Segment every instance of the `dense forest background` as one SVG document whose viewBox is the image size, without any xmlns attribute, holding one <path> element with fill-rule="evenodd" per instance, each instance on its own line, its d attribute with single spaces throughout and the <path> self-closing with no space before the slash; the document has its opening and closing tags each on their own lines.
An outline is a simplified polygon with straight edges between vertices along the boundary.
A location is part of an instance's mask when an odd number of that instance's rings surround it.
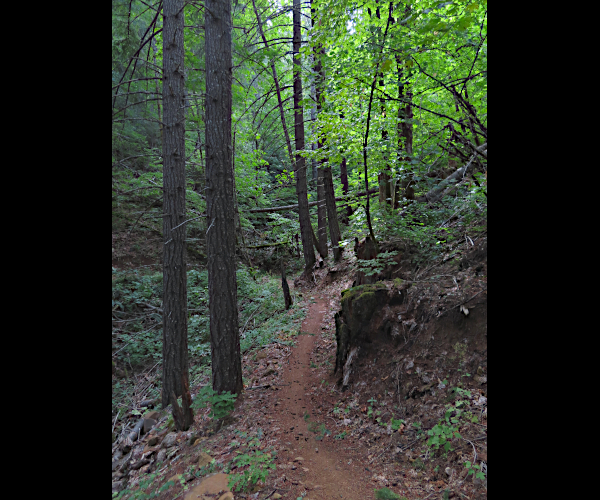
<svg viewBox="0 0 600 500">
<path fill-rule="evenodd" d="M 454 243 L 469 240 L 465 227 L 473 234 L 486 230 L 487 190 L 487 1 L 464 0 L 441 2 L 429 0 L 385 3 L 381 1 L 274 1 L 232 2 L 232 111 L 231 122 L 238 293 L 242 352 L 285 330 L 285 321 L 268 325 L 283 303 L 277 280 L 256 280 L 260 273 L 280 269 L 282 259 L 287 270 L 310 270 L 316 254 L 335 263 L 344 249 L 351 250 L 356 240 L 368 236 L 377 243 L 394 240 L 416 247 L 416 266 L 445 258 Z M 112 0 L 113 373 L 115 364 L 128 371 L 157 365 L 161 360 L 162 276 L 157 268 L 163 256 L 163 138 L 164 134 L 163 39 L 163 1 Z M 189 1 L 183 3 L 184 23 L 184 74 L 185 152 L 185 240 L 188 262 L 187 281 L 188 347 L 192 356 L 208 358 L 210 347 L 207 307 L 208 291 L 206 234 L 212 227 L 207 217 L 206 176 L 206 100 L 205 3 Z M 120 264 L 133 256 L 149 269 L 124 270 Z M 385 251 L 377 262 L 358 261 L 368 273 L 385 264 Z M 302 222 L 302 196 L 308 201 L 308 226 Z"/>
<path fill-rule="evenodd" d="M 413 239 L 434 253 L 437 242 L 453 237 L 450 230 L 443 237 L 444 222 L 452 216 L 484 208 L 486 200 L 486 151 L 474 154 L 477 147 L 487 143 L 487 2 L 467 1 L 444 2 L 426 1 L 391 4 L 338 1 L 334 2 L 302 2 L 302 39 L 300 48 L 305 147 L 300 153 L 306 159 L 309 202 L 317 201 L 317 167 L 331 171 L 335 196 L 349 195 L 337 208 L 344 236 L 342 243 L 368 233 L 365 200 L 355 195 L 365 190 L 364 151 L 368 154 L 367 171 L 369 187 L 382 187 L 378 204 L 371 204 L 373 229 L 378 239 L 394 236 Z M 293 97 L 292 2 L 233 3 L 233 108 L 232 125 L 239 255 L 250 265 L 248 247 L 289 242 L 294 247 L 299 230 L 298 217 L 293 210 L 256 212 L 260 209 L 297 204 L 294 171 L 287 145 L 295 145 Z M 162 31 L 161 2 L 113 1 L 112 39 L 112 177 L 114 225 L 160 231 L 162 174 L 161 114 Z M 202 255 L 205 229 L 205 132 L 204 15 L 202 2 L 185 3 L 186 161 L 186 205 L 190 221 L 187 225 L 188 252 Z M 442 202 L 434 206 L 419 200 L 451 172 L 466 164 L 475 155 L 473 163 Z M 311 206 L 311 221 L 317 234 L 317 205 Z"/>
<path fill-rule="evenodd" d="M 415 319 L 395 314 L 407 351 L 430 318 L 446 319 L 465 344 L 436 342 L 440 360 L 453 348 L 458 368 L 448 365 L 448 380 L 438 380 L 438 399 L 452 383 L 459 415 L 474 397 L 462 387 L 463 368 L 477 374 L 477 389 L 487 383 L 486 303 L 487 215 L 487 0 L 384 2 L 380 0 L 233 0 L 112 0 L 112 238 L 113 496 L 132 494 L 124 485 L 140 490 L 131 498 L 146 498 L 137 483 L 139 474 L 161 474 L 184 455 L 175 458 L 175 437 L 163 438 L 169 430 L 185 431 L 189 447 L 220 430 L 237 397 L 247 388 L 246 405 L 266 384 L 264 376 L 278 377 L 284 363 L 266 361 L 259 348 L 284 349 L 289 359 L 304 316 L 312 314 L 310 336 L 322 335 L 320 349 L 338 349 L 319 358 L 319 367 L 335 386 L 334 371 L 342 365 L 347 383 L 352 353 L 346 363 L 338 334 L 340 286 L 374 286 L 377 279 L 393 280 L 395 299 L 410 297 Z M 431 389 L 403 391 L 398 381 L 397 399 L 387 431 L 401 435 L 406 419 L 424 415 L 412 402 Z M 343 411 L 371 415 L 376 402 L 374 385 L 371 394 Z M 431 471 L 456 479 L 446 466 L 447 452 Z M 163 450 L 149 449 L 141 439 L 159 443 L 158 428 Z M 323 378 L 322 394 L 337 393 Z M 410 376 L 413 362 L 407 358 L 403 377 Z M 463 439 L 453 426 L 444 451 L 451 439 Z M 436 434 L 426 444 L 437 449 L 440 442 Z M 414 421 L 420 439 L 425 439 L 420 421 Z M 202 475 L 215 465 L 199 464 Z M 361 433 L 370 424 L 360 416 Z M 480 468 L 467 462 L 470 475 Z M 372 381 L 389 379 L 382 371 Z M 487 400 L 479 391 L 476 406 Z M 420 365 L 414 376 L 425 377 Z M 249 424 L 248 431 L 263 434 Z M 211 402 L 210 414 L 202 409 Z"/>
</svg>

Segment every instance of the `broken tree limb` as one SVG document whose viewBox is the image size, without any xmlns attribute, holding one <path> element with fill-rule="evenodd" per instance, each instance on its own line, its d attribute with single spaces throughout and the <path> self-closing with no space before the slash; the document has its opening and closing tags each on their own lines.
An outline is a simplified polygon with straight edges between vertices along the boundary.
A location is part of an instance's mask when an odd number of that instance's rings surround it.
<svg viewBox="0 0 600 500">
<path fill-rule="evenodd" d="M 298 204 L 293 204 L 295 205 L 290 205 L 278 207 L 263 208 L 257 209 L 251 209 L 246 212 L 255 213 L 273 212 L 298 209 Z M 365 196 L 365 191 L 362 191 L 357 194 L 349 195 L 348 196 L 336 197 L 334 201 L 341 201 L 346 200 L 353 197 L 358 197 Z M 374 188 L 369 190 L 369 194 L 372 194 L 378 192 L 378 188 Z M 309 207 L 316 206 L 318 202 L 308 202 Z M 252 248 L 251 246 L 247 248 Z"/>
<path fill-rule="evenodd" d="M 284 242 L 272 243 L 259 245 L 253 246 L 248 246 L 245 248 L 253 249 L 270 247 L 288 244 L 292 244 L 291 243 L 290 241 L 286 241 Z"/>
<path fill-rule="evenodd" d="M 457 181 L 463 177 L 470 166 L 474 161 L 477 156 L 477 153 L 473 153 L 467 164 L 449 176 L 423 196 L 417 197 L 417 201 L 433 203 L 441 199 L 443 192 L 453 180 Z M 483 152 L 487 155 L 487 142 L 477 148 L 478 152 Z"/>
</svg>

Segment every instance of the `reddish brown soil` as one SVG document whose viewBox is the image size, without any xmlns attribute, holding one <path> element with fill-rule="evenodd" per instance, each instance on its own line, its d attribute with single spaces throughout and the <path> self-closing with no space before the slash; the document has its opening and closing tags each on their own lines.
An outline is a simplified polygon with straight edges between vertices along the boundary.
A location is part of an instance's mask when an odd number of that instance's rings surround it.
<svg viewBox="0 0 600 500">
<path fill-rule="evenodd" d="M 318 296 L 317 302 L 310 305 L 309 311 L 301 329 L 302 333 L 284 368 L 284 382 L 286 387 L 276 395 L 275 424 L 281 427 L 283 434 L 283 441 L 287 446 L 280 452 L 280 463 L 289 466 L 294 463 L 296 469 L 290 472 L 291 491 L 288 498 L 296 498 L 308 490 L 310 497 L 326 500 L 340 499 L 359 500 L 373 497 L 373 489 L 367 487 L 363 478 L 365 474 L 364 465 L 350 451 L 341 446 L 329 435 L 318 441 L 314 439 L 316 434 L 309 431 L 309 423 L 315 419 L 318 400 L 310 396 L 311 387 L 319 385 L 320 381 L 314 371 L 310 367 L 316 336 L 320 336 L 322 320 L 329 302 Z M 298 457 L 304 458 L 301 462 L 292 462 Z M 327 422 L 323 422 L 327 427 L 332 428 Z"/>
</svg>

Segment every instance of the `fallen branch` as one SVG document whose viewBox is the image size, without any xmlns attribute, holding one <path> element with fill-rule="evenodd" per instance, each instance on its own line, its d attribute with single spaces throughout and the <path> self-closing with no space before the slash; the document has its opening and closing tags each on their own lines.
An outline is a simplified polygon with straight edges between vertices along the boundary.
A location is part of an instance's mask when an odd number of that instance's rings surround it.
<svg viewBox="0 0 600 500">
<path fill-rule="evenodd" d="M 290 241 L 286 241 L 284 242 L 272 243 L 259 245 L 253 246 L 247 246 L 246 248 L 250 249 L 254 249 L 270 247 L 278 246 L 292 243 Z"/>
<path fill-rule="evenodd" d="M 417 198 L 417 201 L 433 203 L 439 200 L 442 196 L 443 192 L 453 180 L 462 179 L 466 173 L 467 170 L 474 161 L 477 156 L 477 153 L 473 153 L 467 164 L 453 173 L 424 195 Z M 479 151 L 485 151 L 487 154 L 487 142 L 476 149 Z"/>
<path fill-rule="evenodd" d="M 298 204 L 293 204 L 295 205 L 290 205 L 278 207 L 274 207 L 255 209 L 251 209 L 247 212 L 255 213 L 274 212 L 281 211 L 298 209 Z M 348 195 L 340 197 L 336 197 L 334 201 L 343 201 L 349 199 L 349 198 L 365 196 L 367 192 L 363 191 L 356 194 Z M 370 195 L 378 192 L 379 188 L 376 188 L 368 190 Z M 317 201 L 314 202 L 309 202 L 308 205 L 309 207 L 318 205 Z"/>
</svg>

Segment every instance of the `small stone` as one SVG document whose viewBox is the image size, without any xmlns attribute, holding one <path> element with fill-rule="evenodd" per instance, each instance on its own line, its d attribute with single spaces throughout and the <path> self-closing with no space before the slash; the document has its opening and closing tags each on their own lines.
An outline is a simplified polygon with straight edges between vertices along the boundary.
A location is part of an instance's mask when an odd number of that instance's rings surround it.
<svg viewBox="0 0 600 500">
<path fill-rule="evenodd" d="M 282 494 L 281 496 L 279 493 L 275 493 L 270 497 L 276 500 L 278 500 L 282 498 Z"/>
<path fill-rule="evenodd" d="M 205 452 L 201 452 L 200 457 L 199 455 L 198 467 L 202 467 L 207 465 L 212 461 L 212 457 L 206 453 Z"/>
<path fill-rule="evenodd" d="M 159 437 L 157 436 L 153 436 L 153 437 L 149 439 L 147 443 L 149 447 L 154 446 L 158 443 L 159 439 Z"/>
<path fill-rule="evenodd" d="M 150 411 L 143 415 L 145 419 L 152 419 L 158 421 L 160 417 L 160 413 L 157 411 Z"/>
<path fill-rule="evenodd" d="M 152 419 L 145 418 L 143 423 L 142 432 L 144 434 L 148 433 L 157 422 L 156 420 Z"/>
<path fill-rule="evenodd" d="M 234 500 L 234 498 L 233 493 L 229 491 L 220 496 L 218 500 Z"/>
<path fill-rule="evenodd" d="M 112 482 L 112 492 L 117 492 L 122 490 L 123 488 L 123 481 L 115 481 L 117 482 Z"/>
<path fill-rule="evenodd" d="M 298 457 L 297 457 L 292 461 L 296 462 L 300 462 L 304 461 L 304 458 L 300 456 Z"/>
<path fill-rule="evenodd" d="M 157 462 L 164 462 L 166 458 L 166 449 L 161 449 L 158 453 L 156 459 Z"/>
<path fill-rule="evenodd" d="M 175 433 L 169 433 L 164 439 L 162 442 L 161 446 L 164 448 L 169 448 L 175 445 L 176 443 L 177 438 L 177 434 Z"/>
</svg>

